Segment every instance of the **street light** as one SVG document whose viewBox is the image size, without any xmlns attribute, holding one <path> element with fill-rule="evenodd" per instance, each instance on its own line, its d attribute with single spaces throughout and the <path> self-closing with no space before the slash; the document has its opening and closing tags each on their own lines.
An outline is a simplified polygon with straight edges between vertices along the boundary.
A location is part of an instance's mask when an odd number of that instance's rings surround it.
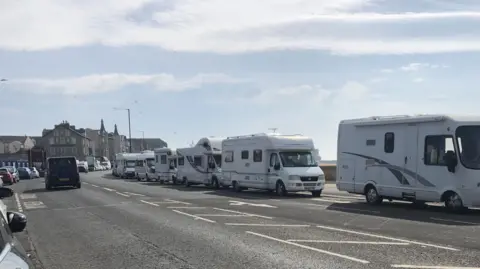
<svg viewBox="0 0 480 269">
<path fill-rule="evenodd" d="M 126 110 L 128 113 L 128 120 L 129 136 L 129 152 L 132 153 L 132 147 L 131 128 L 131 124 L 130 109 L 128 108 L 112 108 L 115 110 Z"/>
</svg>

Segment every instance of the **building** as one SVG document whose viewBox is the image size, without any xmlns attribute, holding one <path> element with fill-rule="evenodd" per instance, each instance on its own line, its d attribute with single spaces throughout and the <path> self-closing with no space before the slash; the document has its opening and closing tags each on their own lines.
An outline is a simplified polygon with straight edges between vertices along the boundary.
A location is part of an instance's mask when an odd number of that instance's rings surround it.
<svg viewBox="0 0 480 269">
<path fill-rule="evenodd" d="M 108 135 L 109 143 L 108 141 L 109 151 L 110 155 L 109 156 L 110 160 L 113 160 L 116 154 L 119 153 L 123 152 L 127 152 L 128 150 L 126 142 L 126 137 L 122 135 L 119 134 L 118 129 L 116 123 L 114 126 L 114 131 L 113 133 L 109 133 Z"/>
<path fill-rule="evenodd" d="M 75 156 L 79 160 L 85 160 L 87 156 L 92 153 L 91 140 L 87 137 L 86 130 L 82 128 L 81 129 L 77 129 L 67 121 L 63 121 L 52 129 L 43 129 L 42 136 L 39 145 L 45 148 L 48 157 L 65 156 Z"/>
<path fill-rule="evenodd" d="M 86 131 L 86 136 L 92 141 L 93 155 L 96 156 L 101 156 L 108 157 L 110 156 L 109 149 L 109 137 L 108 133 L 105 128 L 103 119 L 101 119 L 101 124 L 100 129 L 93 129 L 87 128 Z"/>
<path fill-rule="evenodd" d="M 24 136 L 0 136 L 0 154 L 14 154 L 19 152 L 23 149 L 27 150 L 32 148 L 35 144 L 35 140 L 30 137 L 26 135 Z"/>
<path fill-rule="evenodd" d="M 156 148 L 161 148 L 169 146 L 166 142 L 159 138 L 132 138 L 131 140 L 132 146 L 132 152 L 139 152 L 145 150 L 152 150 Z M 127 140 L 127 145 L 128 147 L 128 138 Z M 127 147 L 127 152 L 129 150 Z"/>
</svg>

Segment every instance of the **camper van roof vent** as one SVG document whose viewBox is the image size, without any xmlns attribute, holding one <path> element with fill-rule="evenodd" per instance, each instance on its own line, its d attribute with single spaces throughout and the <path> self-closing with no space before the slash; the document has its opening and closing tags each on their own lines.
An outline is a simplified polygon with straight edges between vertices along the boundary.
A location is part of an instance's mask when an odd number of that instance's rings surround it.
<svg viewBox="0 0 480 269">
<path fill-rule="evenodd" d="M 267 136 L 267 134 L 265 133 L 259 133 L 255 134 L 245 135 L 237 136 L 227 137 L 227 139 L 232 139 L 247 138 L 252 137 L 263 136 Z"/>
<path fill-rule="evenodd" d="M 408 118 L 411 116 L 407 115 L 393 115 L 391 116 L 374 116 L 370 118 L 373 120 L 388 120 L 395 119 Z"/>
</svg>

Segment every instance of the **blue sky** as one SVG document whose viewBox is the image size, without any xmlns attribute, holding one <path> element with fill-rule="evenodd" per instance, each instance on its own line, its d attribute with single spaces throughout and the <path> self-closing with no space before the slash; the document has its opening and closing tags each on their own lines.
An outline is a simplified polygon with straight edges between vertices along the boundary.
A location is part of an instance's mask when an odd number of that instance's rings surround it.
<svg viewBox="0 0 480 269">
<path fill-rule="evenodd" d="M 63 119 L 81 127 L 98 128 L 102 117 L 110 132 L 116 122 L 121 133 L 127 135 L 128 128 L 126 112 L 112 109 L 116 107 L 132 108 L 132 136 L 160 137 L 174 147 L 182 147 L 205 136 L 225 136 L 264 132 L 273 127 L 281 133 L 301 133 L 313 137 L 323 159 L 335 159 L 337 126 L 341 119 L 378 115 L 434 113 L 479 114 L 478 67 L 480 60 L 480 2 L 476 0 L 268 0 L 261 1 L 245 0 L 110 0 L 92 1 L 17 0 L 3 5 L 0 14 L 0 76 L 9 80 L 0 84 L 4 101 L 0 108 L 6 135 L 40 135 L 43 128 L 49 128 Z"/>
</svg>

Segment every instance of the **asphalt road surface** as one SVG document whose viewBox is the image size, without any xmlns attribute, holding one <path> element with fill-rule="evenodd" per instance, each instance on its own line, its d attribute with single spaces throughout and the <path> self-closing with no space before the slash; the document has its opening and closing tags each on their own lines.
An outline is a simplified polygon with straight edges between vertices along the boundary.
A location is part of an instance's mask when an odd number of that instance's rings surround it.
<svg viewBox="0 0 480 269">
<path fill-rule="evenodd" d="M 12 187 L 17 193 L 14 197 L 4 200 L 10 210 L 24 211 L 28 218 L 27 231 L 18 235 L 20 240 L 40 268 L 56 269 L 99 268 L 206 268 L 211 269 L 270 268 L 275 269 L 344 268 L 434 268 L 445 269 L 480 268 L 480 212 L 473 210 L 463 215 L 447 214 L 443 207 L 433 204 L 420 210 L 407 203 L 385 203 L 379 206 L 365 205 L 363 197 L 339 192 L 334 185 L 328 185 L 319 199 L 306 194 L 296 194 L 283 198 L 267 192 L 245 191 L 239 194 L 229 190 L 212 190 L 205 187 L 187 187 L 112 178 L 107 172 L 94 172 L 83 175 L 83 188 L 45 191 L 43 179 L 25 180 Z"/>
</svg>

